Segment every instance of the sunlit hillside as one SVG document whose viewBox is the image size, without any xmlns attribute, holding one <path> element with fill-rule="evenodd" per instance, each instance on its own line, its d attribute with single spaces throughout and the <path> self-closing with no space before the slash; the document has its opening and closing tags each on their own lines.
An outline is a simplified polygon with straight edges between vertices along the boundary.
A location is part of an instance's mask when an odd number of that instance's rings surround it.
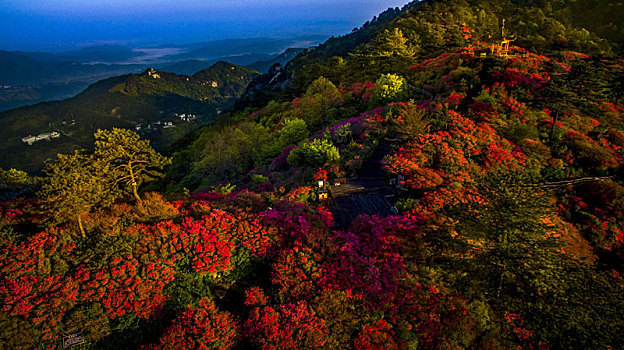
<svg viewBox="0 0 624 350">
<path fill-rule="evenodd" d="M 40 177 L 13 169 L 0 171 L 0 342 L 6 349 L 58 348 L 72 342 L 91 349 L 623 349 L 624 265 L 624 85 L 624 64 L 618 32 L 621 7 L 614 0 L 602 5 L 614 11 L 609 20 L 601 16 L 604 9 L 593 2 L 559 1 L 431 1 L 412 2 L 401 9 L 390 9 L 348 35 L 336 37 L 253 79 L 237 104 L 206 125 L 184 135 L 162 154 L 136 132 L 121 128 L 98 130 L 83 150 L 68 152 L 47 162 Z M 131 84 L 133 79 L 157 80 L 140 75 L 114 86 L 119 93 L 140 95 L 145 84 Z M 176 89 L 195 99 L 204 90 L 179 80 Z"/>
</svg>

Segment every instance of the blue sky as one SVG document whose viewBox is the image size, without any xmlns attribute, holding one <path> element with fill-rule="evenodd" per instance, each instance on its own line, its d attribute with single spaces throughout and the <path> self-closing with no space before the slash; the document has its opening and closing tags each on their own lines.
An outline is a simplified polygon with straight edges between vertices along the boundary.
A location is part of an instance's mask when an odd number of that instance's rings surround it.
<svg viewBox="0 0 624 350">
<path fill-rule="evenodd" d="M 153 44 L 196 42 L 224 38 L 240 38 L 266 36 L 274 37 L 313 34 L 343 34 L 360 25 L 388 7 L 402 7 L 408 0 L 211 0 L 0 0 L 0 50 L 59 50 L 98 44 L 116 44 L 134 46 L 143 46 Z"/>
</svg>

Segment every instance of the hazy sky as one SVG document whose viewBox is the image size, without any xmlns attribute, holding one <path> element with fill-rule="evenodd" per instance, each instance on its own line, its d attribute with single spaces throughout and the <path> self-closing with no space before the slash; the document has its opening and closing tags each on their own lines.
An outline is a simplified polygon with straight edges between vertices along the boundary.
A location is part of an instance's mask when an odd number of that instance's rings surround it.
<svg viewBox="0 0 624 350">
<path fill-rule="evenodd" d="M 0 50 L 53 50 L 97 44 L 117 44 L 135 46 L 176 42 L 182 43 L 227 38 L 240 38 L 264 36 L 280 37 L 307 34 L 343 34 L 360 25 L 388 7 L 401 7 L 410 0 L 164 0 L 0 0 Z"/>
</svg>

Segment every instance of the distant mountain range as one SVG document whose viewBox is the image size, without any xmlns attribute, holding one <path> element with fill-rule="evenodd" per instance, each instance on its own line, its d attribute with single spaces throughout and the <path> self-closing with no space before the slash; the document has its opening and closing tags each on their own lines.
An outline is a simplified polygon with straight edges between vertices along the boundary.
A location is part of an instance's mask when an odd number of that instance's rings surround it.
<svg viewBox="0 0 624 350">
<path fill-rule="evenodd" d="M 62 99 L 74 96 L 93 83 L 110 77 L 143 71 L 149 67 L 173 73 L 190 75 L 210 67 L 217 62 L 225 61 L 244 66 L 249 66 L 265 74 L 271 65 L 278 62 L 284 64 L 298 53 L 300 49 L 288 49 L 294 47 L 308 47 L 321 42 L 325 38 L 317 35 L 288 39 L 255 38 L 251 39 L 231 39 L 189 44 L 173 44 L 155 47 L 134 49 L 122 46 L 106 45 L 89 47 L 81 49 L 56 53 L 15 51 L 11 52 L 0 50 L 0 111 L 47 101 Z"/>
<path fill-rule="evenodd" d="M 182 74 L 191 75 L 199 71 L 207 68 L 219 61 L 226 61 L 234 64 L 246 66 L 262 73 L 267 73 L 272 65 L 277 63 L 284 65 L 295 57 L 305 49 L 302 48 L 290 48 L 278 55 L 259 54 L 253 53 L 235 56 L 222 57 L 215 60 L 187 60 L 160 67 L 161 70 L 178 74 Z"/>
<path fill-rule="evenodd" d="M 73 62 L 43 61 L 33 57 L 43 57 L 47 54 L 37 53 L 29 56 L 12 52 L 0 51 L 0 111 L 40 102 L 71 97 L 83 90 L 91 83 L 113 76 L 139 72 L 147 68 L 142 65 L 85 64 Z"/>
<path fill-rule="evenodd" d="M 285 51 L 279 55 L 268 60 L 260 61 L 250 64 L 247 66 L 255 70 L 263 73 L 267 73 L 270 67 L 277 63 L 283 66 L 287 63 L 293 59 L 300 53 L 305 50 L 302 48 L 290 48 Z"/>
<path fill-rule="evenodd" d="M 126 127 L 138 130 L 146 138 L 150 139 L 157 149 L 163 149 L 176 139 L 200 125 L 214 118 L 222 110 L 229 107 L 244 91 L 249 82 L 260 73 L 248 68 L 220 61 L 207 69 L 190 76 L 164 72 L 149 68 L 142 73 L 119 76 L 97 82 L 75 97 L 63 101 L 49 102 L 11 110 L 0 113 L 0 167 L 7 168 L 15 167 L 33 171 L 39 170 L 47 159 L 52 159 L 56 153 L 65 153 L 77 148 L 84 147 L 92 142 L 92 133 L 99 128 Z M 40 135 L 58 131 L 60 137 L 47 141 L 39 141 L 29 145 L 22 141 L 23 137 Z"/>
<path fill-rule="evenodd" d="M 229 56 L 244 55 L 250 53 L 277 53 L 281 52 L 292 45 L 292 41 L 288 40 L 270 39 L 230 39 L 208 42 L 200 47 L 192 48 L 186 52 L 179 54 L 162 57 L 165 60 L 176 61 L 194 59 L 198 59 L 203 60 Z"/>
<path fill-rule="evenodd" d="M 142 51 L 132 49 L 124 46 L 110 45 L 100 45 L 81 49 L 56 53 L 36 52 L 29 52 L 15 51 L 17 53 L 39 61 L 54 62 L 99 63 L 106 63 L 110 64 L 122 62 L 148 54 Z"/>
<path fill-rule="evenodd" d="M 0 51 L 0 82 L 5 85 L 45 84 L 63 82 L 82 79 L 110 77 L 116 75 L 127 74 L 131 72 L 140 71 L 146 67 L 142 65 L 121 65 L 99 64 L 83 64 L 75 62 L 65 61 L 61 62 L 55 61 L 45 61 L 33 58 L 23 54 L 12 52 Z"/>
<path fill-rule="evenodd" d="M 187 60 L 161 66 L 159 66 L 159 69 L 165 71 L 180 74 L 192 75 L 199 71 L 207 68 L 220 61 L 230 62 L 231 63 L 244 66 L 250 66 L 260 61 L 274 58 L 278 56 L 261 53 L 250 53 L 241 55 L 233 56 L 221 57 L 217 59 L 205 60 Z"/>
</svg>

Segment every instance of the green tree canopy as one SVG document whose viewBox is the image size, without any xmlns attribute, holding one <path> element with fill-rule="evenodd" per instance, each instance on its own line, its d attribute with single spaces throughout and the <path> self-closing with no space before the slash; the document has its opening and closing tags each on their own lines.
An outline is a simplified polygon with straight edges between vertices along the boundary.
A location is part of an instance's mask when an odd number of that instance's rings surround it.
<svg viewBox="0 0 624 350">
<path fill-rule="evenodd" d="M 394 102 L 399 101 L 407 97 L 408 87 L 407 81 L 402 77 L 398 75 L 392 74 L 383 74 L 376 80 L 375 85 L 376 85 L 373 97 L 380 102 Z"/>
<path fill-rule="evenodd" d="M 55 161 L 47 164 L 43 171 L 46 175 L 42 182 L 42 186 L 38 194 L 42 202 L 42 206 L 48 217 L 48 221 L 53 225 L 63 222 L 68 218 L 76 218 L 82 237 L 85 233 L 82 223 L 83 216 L 96 206 L 109 206 L 121 193 L 114 188 L 110 187 L 108 181 L 100 177 L 100 170 L 92 155 L 88 154 L 83 150 L 67 155 L 59 154 Z"/>
<path fill-rule="evenodd" d="M 396 27 L 392 30 L 385 30 L 370 46 L 367 50 L 369 56 L 386 57 L 398 56 L 401 57 L 413 57 L 416 53 L 415 47 L 411 44 L 398 27 Z"/>
<path fill-rule="evenodd" d="M 336 164 L 340 159 L 339 149 L 329 140 L 324 138 L 322 139 L 316 139 L 312 142 L 303 142 L 300 147 L 293 150 L 290 153 L 287 160 L 290 165 L 299 166 L 306 166 L 315 167 L 327 164 Z"/>
<path fill-rule="evenodd" d="M 23 171 L 14 169 L 5 170 L 0 167 L 0 200 L 10 200 L 33 192 L 40 181 L 40 178 L 31 176 L 27 173 Z"/>
<path fill-rule="evenodd" d="M 163 176 L 160 170 L 171 163 L 170 159 L 156 152 L 150 145 L 148 140 L 141 140 L 138 134 L 130 130 L 114 128 L 110 130 L 98 130 L 94 135 L 96 140 L 94 154 L 101 167 L 102 176 L 109 178 L 112 187 L 118 188 L 127 193 L 131 192 L 141 208 L 142 202 L 137 190 L 142 183 L 152 181 Z"/>
<path fill-rule="evenodd" d="M 259 124 L 252 122 L 241 122 L 234 128 L 227 128 L 208 130 L 202 135 L 203 139 L 197 143 L 198 151 L 197 161 L 193 165 L 193 171 L 185 180 L 185 186 L 189 188 L 206 187 L 214 185 L 220 181 L 234 179 L 247 173 L 259 159 L 263 144 L 265 143 L 268 135 L 268 129 Z"/>
<path fill-rule="evenodd" d="M 352 56 L 351 64 L 353 68 L 350 68 L 356 76 L 361 78 L 362 74 L 369 79 L 383 73 L 403 73 L 405 69 L 413 59 L 419 49 L 415 42 L 411 41 L 405 37 L 401 29 L 396 27 L 391 30 L 385 30 L 376 37 L 377 38 L 367 45 L 361 46 Z M 417 38 L 415 34 L 412 37 Z"/>
<path fill-rule="evenodd" d="M 285 126 L 281 129 L 279 137 L 279 143 L 281 148 L 285 147 L 289 145 L 295 144 L 301 141 L 309 135 L 308 130 L 305 121 L 297 118 L 285 120 Z"/>
<path fill-rule="evenodd" d="M 306 96 L 311 96 L 317 94 L 327 93 L 336 94 L 337 90 L 336 86 L 328 79 L 322 76 L 313 81 L 308 87 L 306 91 Z"/>
</svg>

